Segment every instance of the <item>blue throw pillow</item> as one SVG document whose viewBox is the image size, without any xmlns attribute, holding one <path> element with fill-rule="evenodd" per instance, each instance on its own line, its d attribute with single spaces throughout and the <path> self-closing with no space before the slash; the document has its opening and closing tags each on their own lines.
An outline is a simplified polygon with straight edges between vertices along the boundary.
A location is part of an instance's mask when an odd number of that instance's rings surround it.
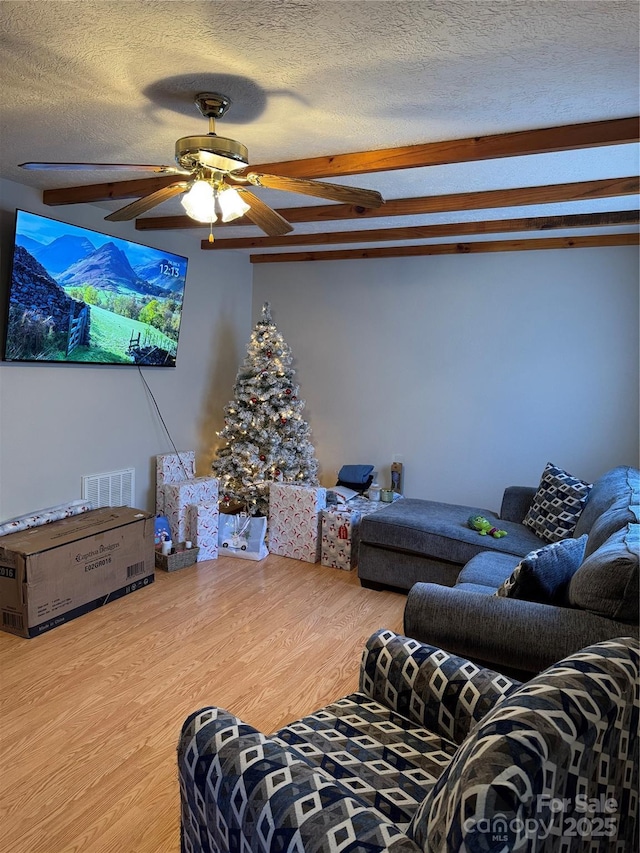
<svg viewBox="0 0 640 853">
<path fill-rule="evenodd" d="M 579 538 L 567 538 L 531 552 L 525 556 L 507 580 L 500 586 L 495 595 L 501 597 L 507 597 L 549 604 L 566 604 L 568 587 L 572 577 L 582 563 L 587 543 L 587 533 Z"/>
</svg>

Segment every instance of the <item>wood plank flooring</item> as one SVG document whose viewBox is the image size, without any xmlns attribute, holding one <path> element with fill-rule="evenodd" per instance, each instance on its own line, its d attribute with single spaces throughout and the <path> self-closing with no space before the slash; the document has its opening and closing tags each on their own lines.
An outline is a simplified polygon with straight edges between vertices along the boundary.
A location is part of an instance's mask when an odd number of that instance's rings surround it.
<svg viewBox="0 0 640 853">
<path fill-rule="evenodd" d="M 155 584 L 30 641 L 0 632 L 0 853 L 178 853 L 179 792 L 177 779 L 176 746 L 181 724 L 189 713 L 207 704 L 223 706 L 267 733 L 357 688 L 360 652 L 368 636 L 382 626 L 401 631 L 405 595 L 361 589 L 355 572 L 346 572 L 272 555 L 258 563 L 223 556 L 171 574 L 157 572 Z"/>
</svg>

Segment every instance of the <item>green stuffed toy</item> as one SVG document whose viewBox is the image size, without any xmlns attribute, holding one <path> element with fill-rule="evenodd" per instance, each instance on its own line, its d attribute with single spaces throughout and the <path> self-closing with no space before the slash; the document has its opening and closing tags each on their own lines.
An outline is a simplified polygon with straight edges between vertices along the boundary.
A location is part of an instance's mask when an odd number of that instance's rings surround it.
<svg viewBox="0 0 640 853">
<path fill-rule="evenodd" d="M 495 538 L 500 538 L 507 536 L 507 532 L 493 527 L 487 519 L 479 515 L 469 516 L 468 523 L 469 527 L 477 531 L 482 535 L 490 535 Z"/>
</svg>

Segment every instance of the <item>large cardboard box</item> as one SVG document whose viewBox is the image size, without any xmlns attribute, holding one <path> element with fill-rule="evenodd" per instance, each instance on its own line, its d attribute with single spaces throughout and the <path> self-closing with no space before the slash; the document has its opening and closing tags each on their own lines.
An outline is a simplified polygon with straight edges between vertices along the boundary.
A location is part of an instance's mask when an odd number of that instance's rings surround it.
<svg viewBox="0 0 640 853">
<path fill-rule="evenodd" d="M 98 509 L 38 527 L 0 537 L 0 626 L 3 630 L 25 637 L 34 637 L 107 603 L 148 585 L 154 581 L 155 558 L 154 539 L 154 519 L 148 512 L 128 507 Z"/>
</svg>

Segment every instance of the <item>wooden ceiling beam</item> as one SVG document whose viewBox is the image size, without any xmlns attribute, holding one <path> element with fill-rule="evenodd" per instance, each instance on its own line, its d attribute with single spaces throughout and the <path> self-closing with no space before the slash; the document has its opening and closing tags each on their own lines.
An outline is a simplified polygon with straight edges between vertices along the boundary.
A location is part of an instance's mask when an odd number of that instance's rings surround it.
<svg viewBox="0 0 640 853">
<path fill-rule="evenodd" d="M 392 216 L 426 214 L 443 212 L 587 200 L 634 195 L 640 193 L 640 177 L 634 176 L 543 186 L 406 198 L 387 201 L 378 209 L 369 209 L 343 204 L 333 204 L 286 208 L 278 208 L 277 212 L 291 223 L 364 219 Z M 163 217 L 144 217 L 135 220 L 136 230 L 163 230 L 204 227 L 187 216 L 167 216 Z M 216 229 L 241 225 L 254 225 L 248 220 L 241 218 L 225 224 L 216 224 Z"/>
<path fill-rule="evenodd" d="M 200 247 L 204 250 L 224 250 L 257 249 L 279 247 L 306 246 L 367 242 L 401 241 L 443 237 L 553 230 L 563 228 L 581 228 L 627 225 L 636 225 L 640 223 L 640 210 L 583 214 L 452 223 L 396 228 L 285 235 L 280 237 L 216 238 L 213 243 L 203 240 Z"/>
<path fill-rule="evenodd" d="M 637 246 L 640 242 L 640 234 L 620 234 L 582 237 L 565 237 L 496 241 L 488 241 L 396 247 L 380 247 L 367 249 L 341 250 L 321 252 L 299 252 L 250 255 L 251 264 L 362 259 L 406 257 L 457 254 L 474 254 L 498 252 L 540 250 L 551 249 L 570 249 L 596 247 Z"/>
<path fill-rule="evenodd" d="M 640 139 L 640 117 L 618 119 L 437 142 L 345 154 L 263 164 L 249 167 L 254 172 L 273 172 L 279 175 L 310 178 L 333 177 L 429 166 L 562 151 L 636 142 Z"/>
<path fill-rule="evenodd" d="M 313 178 L 346 176 L 411 168 L 571 150 L 637 142 L 640 138 L 639 116 L 612 120 L 429 143 L 401 147 L 253 165 L 251 171 L 276 174 L 281 176 Z M 175 176 L 158 177 L 50 190 L 43 192 L 43 202 L 48 205 L 91 202 L 145 195 L 175 181 Z"/>
<path fill-rule="evenodd" d="M 50 206 L 81 203 L 85 203 L 141 197 L 156 191 L 176 182 L 180 178 L 173 175 L 123 181 L 111 182 L 47 190 L 43 191 L 43 203 Z"/>
</svg>

